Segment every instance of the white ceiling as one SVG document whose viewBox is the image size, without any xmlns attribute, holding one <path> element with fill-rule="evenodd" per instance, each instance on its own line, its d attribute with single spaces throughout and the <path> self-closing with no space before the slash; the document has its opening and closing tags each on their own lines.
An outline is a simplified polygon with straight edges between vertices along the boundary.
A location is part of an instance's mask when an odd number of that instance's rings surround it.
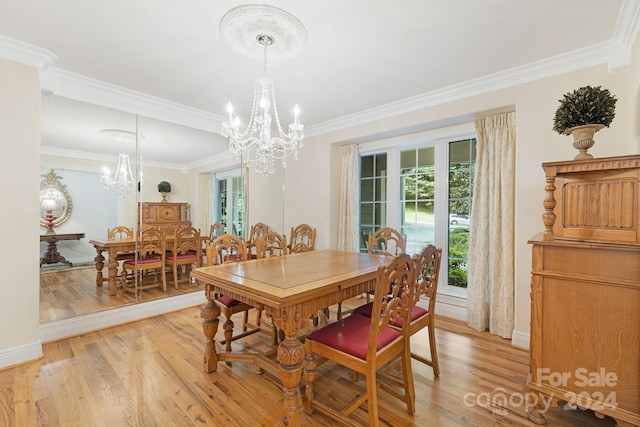
<svg viewBox="0 0 640 427">
<path fill-rule="evenodd" d="M 401 0 L 336 0 L 310 1 L 281 0 L 264 2 L 295 15 L 307 27 L 308 43 L 297 57 L 268 64 L 269 75 L 275 79 L 278 106 L 283 124 L 289 123 L 293 103 L 301 105 L 301 120 L 309 131 L 385 106 L 514 69 L 569 55 L 586 47 L 601 49 L 619 45 L 636 24 L 637 16 L 629 17 L 627 11 L 637 11 L 636 0 Z M 248 115 L 255 78 L 262 74 L 262 63 L 239 55 L 223 41 L 218 25 L 225 12 L 246 3 L 238 0 L 192 0 L 183 3 L 172 0 L 113 0 L 106 2 L 67 0 L 0 0 L 0 34 L 50 51 L 57 58 L 52 68 L 114 85 L 128 94 L 143 94 L 173 103 L 212 121 L 211 130 L 217 130 L 228 100 L 232 100 L 242 118 Z M 117 126 L 104 117 L 119 114 L 81 108 L 54 94 L 43 99 L 43 145 L 78 151 L 92 151 L 87 141 L 94 138 L 95 122 L 84 117 L 80 123 L 70 118 L 70 110 L 81 110 L 110 124 L 97 124 L 101 128 Z M 222 139 L 208 132 L 195 131 L 185 139 L 176 125 L 167 125 L 161 129 L 146 122 L 147 158 L 162 162 L 190 164 L 227 148 Z M 193 139 L 195 145 L 187 151 L 182 141 Z M 122 103 L 122 109 L 131 112 L 137 109 Z"/>
</svg>

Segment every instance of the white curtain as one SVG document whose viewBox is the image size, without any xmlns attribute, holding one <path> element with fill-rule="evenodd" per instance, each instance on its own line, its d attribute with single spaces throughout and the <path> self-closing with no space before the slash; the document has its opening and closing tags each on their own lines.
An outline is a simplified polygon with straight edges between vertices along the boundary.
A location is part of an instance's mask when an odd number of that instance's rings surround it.
<svg viewBox="0 0 640 427">
<path fill-rule="evenodd" d="M 515 113 L 511 112 L 475 120 L 477 139 L 477 154 L 474 179 L 468 264 L 468 325 L 477 330 L 488 330 L 493 334 L 506 338 L 511 338 L 514 325 L 514 200 L 515 138 Z"/>
<path fill-rule="evenodd" d="M 358 250 L 358 188 L 358 160 L 359 162 L 357 144 L 349 144 L 342 147 L 341 158 L 341 174 L 340 181 L 341 183 L 339 205 L 338 244 L 338 249 L 346 251 L 357 252 Z"/>
</svg>

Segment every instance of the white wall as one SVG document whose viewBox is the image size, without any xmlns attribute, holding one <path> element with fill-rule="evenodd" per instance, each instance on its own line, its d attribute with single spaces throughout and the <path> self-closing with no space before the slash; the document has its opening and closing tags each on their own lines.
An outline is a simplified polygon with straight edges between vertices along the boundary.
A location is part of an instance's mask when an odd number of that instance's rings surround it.
<svg viewBox="0 0 640 427">
<path fill-rule="evenodd" d="M 463 122 L 499 110 L 515 110 L 517 131 L 516 185 L 515 310 L 515 325 L 514 336 L 526 341 L 529 334 L 529 294 L 531 263 L 531 252 L 527 240 L 543 230 L 542 218 L 545 180 L 541 166 L 543 162 L 573 159 L 575 154 L 570 137 L 558 135 L 551 130 L 553 115 L 563 94 L 584 85 L 602 85 L 618 97 L 615 119 L 610 127 L 596 134 L 596 145 L 589 151 L 596 157 L 607 157 L 634 153 L 630 139 L 630 129 L 637 127 L 637 117 L 631 115 L 631 104 L 637 103 L 638 78 L 635 79 L 635 87 L 629 88 L 629 71 L 610 74 L 606 65 L 602 65 L 451 102 L 393 117 L 305 139 L 305 146 L 297 162 L 290 162 L 285 178 L 286 194 L 285 201 L 286 223 L 306 222 L 318 228 L 317 248 L 335 247 L 337 240 L 337 209 L 339 190 L 339 144 L 373 135 L 387 133 L 396 129 L 423 127 L 438 127 L 439 123 Z"/>
<path fill-rule="evenodd" d="M 0 367 L 7 366 L 40 357 L 42 353 L 39 334 L 39 274 L 37 261 L 39 257 L 39 200 L 40 90 L 38 69 L 0 59 L 0 180 L 3 184 L 3 202 L 0 206 L 0 235 L 3 243 L 0 247 L 0 259 L 4 260 L 2 278 L 0 284 Z"/>
</svg>

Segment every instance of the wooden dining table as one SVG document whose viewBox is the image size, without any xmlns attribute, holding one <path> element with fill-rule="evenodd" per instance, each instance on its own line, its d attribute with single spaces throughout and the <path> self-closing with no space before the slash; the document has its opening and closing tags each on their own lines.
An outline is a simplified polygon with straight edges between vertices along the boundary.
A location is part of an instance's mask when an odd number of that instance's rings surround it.
<svg viewBox="0 0 640 427">
<path fill-rule="evenodd" d="M 96 286 L 103 286 L 104 280 L 102 269 L 103 270 L 105 259 L 102 252 L 107 252 L 108 256 L 107 260 L 108 274 L 107 279 L 109 283 L 109 295 L 116 295 L 117 291 L 117 286 L 116 282 L 118 265 L 117 256 L 118 252 L 132 252 L 136 250 L 136 239 L 132 238 L 130 239 L 93 239 L 88 242 L 93 245 L 96 250 L 97 254 L 94 259 L 97 272 L 96 277 Z"/>
<path fill-rule="evenodd" d="M 295 254 L 193 269 L 191 276 L 205 284 L 206 303 L 201 307 L 201 313 L 205 343 L 203 366 L 205 372 L 215 372 L 219 361 L 252 363 L 281 377 L 284 394 L 282 424 L 288 426 L 300 426 L 302 410 L 299 388 L 305 352 L 298 335 L 301 330 L 309 325 L 310 316 L 327 307 L 374 289 L 377 276 L 377 268 L 388 259 L 384 256 L 332 250 L 320 250 Z M 216 294 L 222 294 L 253 306 L 260 306 L 266 314 L 272 316 L 275 327 L 284 331 L 284 339 L 277 348 L 278 366 L 264 355 L 257 353 L 247 353 L 225 352 L 223 346 L 215 340 L 221 311 L 215 300 Z"/>
<path fill-rule="evenodd" d="M 109 295 L 117 295 L 117 271 L 119 264 L 117 258 L 118 252 L 134 252 L 136 249 L 136 239 L 132 238 L 130 239 L 93 239 L 88 242 L 94 246 L 97 254 L 94 259 L 97 272 L 96 277 L 96 286 L 103 286 L 105 278 L 102 271 L 104 267 L 105 261 L 104 252 L 107 252 L 107 262 L 108 274 L 107 279 L 109 283 Z M 165 238 L 167 250 L 171 249 L 174 239 L 174 235 L 166 235 Z M 205 241 L 209 238 L 206 236 L 201 236 L 201 241 Z"/>
</svg>

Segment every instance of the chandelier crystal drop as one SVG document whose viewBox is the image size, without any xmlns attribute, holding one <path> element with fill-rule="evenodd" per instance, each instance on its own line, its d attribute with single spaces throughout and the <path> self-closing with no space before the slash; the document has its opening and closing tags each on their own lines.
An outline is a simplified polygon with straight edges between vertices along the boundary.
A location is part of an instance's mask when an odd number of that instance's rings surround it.
<svg viewBox="0 0 640 427">
<path fill-rule="evenodd" d="M 254 165 L 256 172 L 265 175 L 275 173 L 274 161 L 280 160 L 285 168 L 287 157 L 292 156 L 297 160 L 298 152 L 303 146 L 304 127 L 299 120 L 300 108 L 295 104 L 294 111 L 294 122 L 288 125 L 287 133 L 282 128 L 276 106 L 275 91 L 273 80 L 267 76 L 266 68 L 267 58 L 267 48 L 275 43 L 275 38 L 269 35 L 261 34 L 256 37 L 257 42 L 264 47 L 264 77 L 256 79 L 251 116 L 245 131 L 240 131 L 240 121 L 238 116 L 233 117 L 233 108 L 230 102 L 227 106 L 228 121 L 223 123 L 222 135 L 229 139 L 230 152 L 240 155 L 245 166 Z"/>
<path fill-rule="evenodd" d="M 107 167 L 103 167 L 103 175 L 101 179 L 105 189 L 110 190 L 122 197 L 126 197 L 133 192 L 136 186 L 136 182 L 134 178 L 129 156 L 124 149 L 124 145 L 128 142 L 136 141 L 136 133 L 122 130 L 110 129 L 104 129 L 99 132 L 113 138 L 122 141 L 123 147 L 123 152 L 119 154 L 116 172 L 112 175 L 110 171 Z"/>
</svg>

